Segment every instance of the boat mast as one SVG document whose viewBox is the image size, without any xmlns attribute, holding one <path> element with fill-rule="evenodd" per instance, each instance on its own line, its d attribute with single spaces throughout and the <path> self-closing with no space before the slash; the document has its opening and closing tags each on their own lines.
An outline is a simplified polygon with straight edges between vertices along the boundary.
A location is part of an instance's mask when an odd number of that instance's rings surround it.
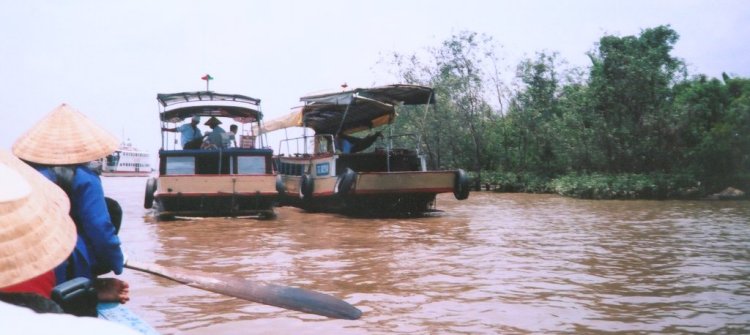
<svg viewBox="0 0 750 335">
<path fill-rule="evenodd" d="M 209 74 L 205 74 L 201 79 L 206 81 L 206 91 L 209 92 L 209 86 L 210 80 L 211 80 L 215 79 Z"/>
</svg>

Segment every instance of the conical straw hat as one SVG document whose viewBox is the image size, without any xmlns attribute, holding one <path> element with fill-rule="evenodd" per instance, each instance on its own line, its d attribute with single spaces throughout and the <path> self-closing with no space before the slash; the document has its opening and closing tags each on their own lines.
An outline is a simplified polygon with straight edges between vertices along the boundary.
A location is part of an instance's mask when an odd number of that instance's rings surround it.
<svg viewBox="0 0 750 335">
<path fill-rule="evenodd" d="M 102 158 L 115 151 L 119 145 L 119 141 L 107 131 L 93 122 L 84 115 L 66 104 L 62 104 L 52 111 L 18 139 L 13 146 L 13 153 L 22 159 L 33 163 L 49 165 L 67 165 L 84 163 Z"/>
<path fill-rule="evenodd" d="M 10 286 L 38 276 L 52 269 L 64 261 L 70 254 L 75 244 L 77 236 L 75 224 L 69 216 L 70 204 L 65 193 L 41 174 L 4 149 L 0 149 L 0 212 L 0 287 Z"/>
<path fill-rule="evenodd" d="M 218 125 L 223 123 L 218 119 L 217 118 L 212 116 L 211 118 L 204 123 L 204 125 L 209 125 L 207 126 L 214 125 Z"/>
</svg>

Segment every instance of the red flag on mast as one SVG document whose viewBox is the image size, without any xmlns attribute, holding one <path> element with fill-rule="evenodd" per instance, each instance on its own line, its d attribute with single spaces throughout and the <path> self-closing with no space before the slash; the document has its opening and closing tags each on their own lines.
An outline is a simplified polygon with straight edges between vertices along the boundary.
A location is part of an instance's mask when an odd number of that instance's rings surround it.
<svg viewBox="0 0 750 335">
<path fill-rule="evenodd" d="M 202 77 L 200 78 L 203 80 L 212 80 L 214 79 L 211 75 L 207 74 Z"/>
</svg>

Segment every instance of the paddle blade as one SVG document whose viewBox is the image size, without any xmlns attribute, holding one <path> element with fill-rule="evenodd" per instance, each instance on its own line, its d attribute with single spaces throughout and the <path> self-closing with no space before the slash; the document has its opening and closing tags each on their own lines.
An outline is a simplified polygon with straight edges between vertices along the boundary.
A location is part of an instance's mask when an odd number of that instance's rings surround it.
<svg viewBox="0 0 750 335">
<path fill-rule="evenodd" d="M 250 301 L 292 310 L 335 318 L 353 320 L 361 318 L 361 311 L 345 301 L 323 293 L 293 287 L 257 282 L 238 278 L 192 270 L 167 267 L 128 260 L 125 266 L 131 269 L 147 272 L 197 288 Z"/>
</svg>

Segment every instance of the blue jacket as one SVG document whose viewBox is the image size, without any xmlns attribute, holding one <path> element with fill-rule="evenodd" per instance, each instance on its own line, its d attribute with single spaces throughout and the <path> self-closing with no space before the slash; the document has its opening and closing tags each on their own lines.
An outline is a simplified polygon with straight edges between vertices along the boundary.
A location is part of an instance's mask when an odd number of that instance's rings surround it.
<svg viewBox="0 0 750 335">
<path fill-rule="evenodd" d="M 71 204 L 71 216 L 77 225 L 78 237 L 76 246 L 68 260 L 55 269 L 55 273 L 58 283 L 80 276 L 93 279 L 98 275 L 112 271 L 116 274 L 121 274 L 124 266 L 124 256 L 120 246 L 120 242 L 107 209 L 100 177 L 83 165 L 77 165 L 75 169 L 75 174 L 69 196 Z M 37 170 L 52 181 L 56 183 L 56 175 L 49 166 L 36 166 Z"/>
</svg>

